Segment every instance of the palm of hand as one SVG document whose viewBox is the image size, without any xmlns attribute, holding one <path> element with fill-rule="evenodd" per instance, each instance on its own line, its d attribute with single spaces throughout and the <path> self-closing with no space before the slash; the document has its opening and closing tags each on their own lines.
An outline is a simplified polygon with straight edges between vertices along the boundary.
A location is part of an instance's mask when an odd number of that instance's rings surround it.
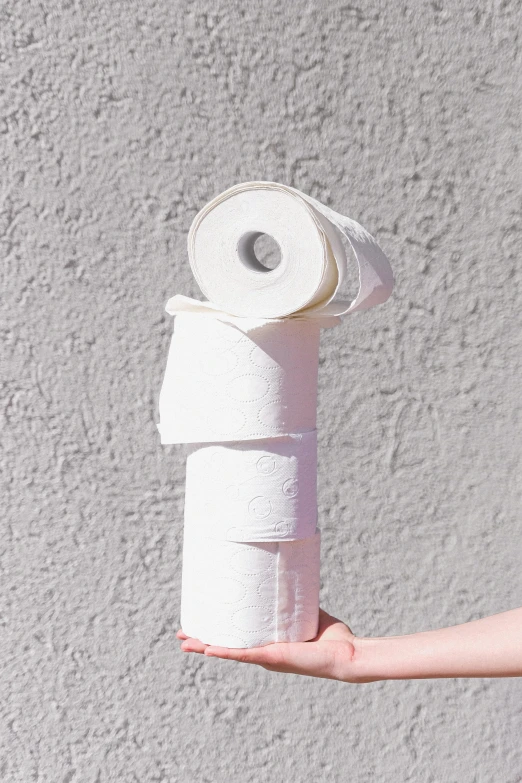
<svg viewBox="0 0 522 783">
<path fill-rule="evenodd" d="M 204 644 L 200 641 L 189 637 L 180 630 L 177 635 L 182 641 L 181 648 L 184 652 L 193 652 L 236 661 L 256 664 L 271 671 L 290 673 L 354 682 L 361 681 L 357 678 L 354 665 L 355 653 L 354 642 L 356 638 L 348 626 L 320 609 L 318 633 L 313 640 L 307 642 L 285 643 L 275 643 L 262 647 L 243 649 L 218 647 Z"/>
</svg>

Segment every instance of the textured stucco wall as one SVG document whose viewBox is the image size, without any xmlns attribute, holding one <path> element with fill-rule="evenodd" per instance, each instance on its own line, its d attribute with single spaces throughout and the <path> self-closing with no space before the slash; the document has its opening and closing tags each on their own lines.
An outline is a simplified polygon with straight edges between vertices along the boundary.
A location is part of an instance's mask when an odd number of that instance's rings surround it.
<svg viewBox="0 0 522 783">
<path fill-rule="evenodd" d="M 388 251 L 396 276 L 395 295 L 384 307 L 351 318 L 323 336 L 320 387 L 320 519 L 323 532 L 322 603 L 361 635 L 399 634 L 466 621 L 522 604 L 521 357 L 521 6 L 519 0 L 362 2 L 268 2 L 136 0 L 108 2 L 6 2 L 0 8 L 0 98 L 2 302 L 2 458 L 0 778 L 8 783 L 269 782 L 273 781 L 511 783 L 522 782 L 522 682 L 515 680 L 416 681 L 350 685 L 290 676 L 180 653 L 177 642 L 184 465 L 181 449 L 159 446 L 156 407 L 172 325 L 163 305 L 174 292 L 199 295 L 186 262 L 186 232 L 197 209 L 232 183 L 261 177 L 294 185 L 362 222 Z"/>
</svg>

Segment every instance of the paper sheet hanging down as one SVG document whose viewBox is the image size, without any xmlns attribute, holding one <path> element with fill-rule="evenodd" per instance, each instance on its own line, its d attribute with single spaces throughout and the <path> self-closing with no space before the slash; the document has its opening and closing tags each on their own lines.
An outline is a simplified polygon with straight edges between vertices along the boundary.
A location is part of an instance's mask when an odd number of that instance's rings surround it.
<svg viewBox="0 0 522 783">
<path fill-rule="evenodd" d="M 372 236 L 359 224 L 295 189 L 273 182 L 254 181 L 236 185 L 210 201 L 196 216 L 189 231 L 188 242 L 189 259 L 196 281 L 209 302 L 201 302 L 179 295 L 172 297 L 167 304 L 167 312 L 174 314 L 185 311 L 203 312 L 212 310 L 222 318 L 228 315 L 252 318 L 277 318 L 285 316 L 328 320 L 345 314 L 369 308 L 387 300 L 393 288 L 393 274 L 387 258 Z M 253 251 L 254 240 L 263 233 L 275 238 L 281 252 L 281 262 L 274 270 L 267 270 L 257 260 Z M 342 240 L 343 236 L 353 251 L 359 274 L 359 290 L 352 302 L 339 298 L 339 291 L 346 274 L 348 261 Z"/>
<path fill-rule="evenodd" d="M 317 438 L 316 431 L 282 438 L 193 447 L 187 458 L 185 502 L 185 524 L 205 537 L 238 542 L 256 542 L 305 539 L 314 535 L 317 523 Z"/>
<path fill-rule="evenodd" d="M 181 627 L 186 634 L 208 644 L 240 648 L 260 646 L 280 641 L 289 642 L 308 641 L 316 635 L 318 626 L 319 590 L 320 534 L 298 541 L 250 544 L 214 540 L 199 536 L 190 527 L 185 527 L 183 551 L 181 614 Z"/>
<path fill-rule="evenodd" d="M 316 322 L 285 319 L 276 323 L 268 322 L 249 332 L 232 323 L 191 313 L 182 313 L 175 318 L 174 331 L 159 399 L 160 422 L 158 426 L 162 444 L 231 441 L 270 438 L 314 430 L 316 425 L 317 379 L 320 325 Z"/>
</svg>

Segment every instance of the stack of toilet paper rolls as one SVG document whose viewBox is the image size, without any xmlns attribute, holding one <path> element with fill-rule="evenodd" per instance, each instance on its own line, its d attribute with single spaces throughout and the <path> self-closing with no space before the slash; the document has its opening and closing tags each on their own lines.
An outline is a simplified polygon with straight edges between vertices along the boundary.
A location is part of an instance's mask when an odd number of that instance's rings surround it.
<svg viewBox="0 0 522 783">
<path fill-rule="evenodd" d="M 181 619 L 183 632 L 208 644 L 232 647 L 254 647 L 276 642 L 308 641 L 318 633 L 320 536 L 317 526 L 317 440 L 316 431 L 317 381 L 320 329 L 338 324 L 342 315 L 386 301 L 391 291 L 393 278 L 386 258 L 371 236 L 360 226 L 293 189 L 275 183 L 255 182 L 235 186 L 212 201 L 196 216 L 189 233 L 189 259 L 197 281 L 209 301 L 201 302 L 178 295 L 169 300 L 167 309 L 176 319 L 159 402 L 161 442 L 187 444 Z M 339 294 L 347 262 L 343 236 L 352 250 L 359 268 L 359 292 L 352 302 L 343 301 Z M 252 246 L 261 233 L 271 235 L 280 247 L 281 261 L 275 269 L 267 270 L 256 259 Z"/>
</svg>

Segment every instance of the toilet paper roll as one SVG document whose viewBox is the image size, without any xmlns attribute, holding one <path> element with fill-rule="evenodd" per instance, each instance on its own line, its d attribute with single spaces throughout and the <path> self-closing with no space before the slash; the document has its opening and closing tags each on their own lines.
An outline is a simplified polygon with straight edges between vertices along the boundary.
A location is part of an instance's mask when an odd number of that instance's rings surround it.
<svg viewBox="0 0 522 783">
<path fill-rule="evenodd" d="M 190 452 L 187 459 L 185 501 L 185 525 L 206 537 L 239 542 L 256 542 L 304 539 L 314 535 L 317 522 L 317 440 L 315 431 L 283 438 L 195 447 Z"/>
<path fill-rule="evenodd" d="M 368 308 L 385 301 L 390 295 L 393 285 L 393 274 L 388 260 L 371 235 L 358 223 L 335 212 L 319 202 L 295 189 L 277 183 L 258 181 L 236 185 L 210 201 L 196 216 L 189 231 L 188 242 L 189 260 L 198 285 L 210 302 L 203 303 L 178 295 L 169 300 L 166 311 L 173 314 L 187 310 L 203 311 L 209 308 L 224 314 L 253 318 L 277 318 L 285 316 L 297 316 L 303 318 L 321 318 L 340 315 Z M 269 271 L 255 258 L 254 242 L 262 233 L 273 237 L 281 250 L 281 261 L 275 269 Z M 339 293 L 346 275 L 348 259 L 343 244 L 343 237 L 353 252 L 359 272 L 359 290 L 352 302 L 340 298 Z"/>
<path fill-rule="evenodd" d="M 294 642 L 311 640 L 316 634 L 318 626 L 320 533 L 308 539 L 275 543 L 240 543 L 214 540 L 199 536 L 186 527 L 184 536 L 181 611 L 181 627 L 186 634 L 208 644 L 240 648 L 266 645 L 275 642 Z"/>
<path fill-rule="evenodd" d="M 314 430 L 316 425 L 317 379 L 320 328 L 316 322 L 287 319 L 265 323 L 252 331 L 246 331 L 238 325 L 193 313 L 185 313 L 177 316 L 159 401 L 160 422 L 158 426 L 162 443 L 216 442 L 268 438 Z"/>
</svg>

